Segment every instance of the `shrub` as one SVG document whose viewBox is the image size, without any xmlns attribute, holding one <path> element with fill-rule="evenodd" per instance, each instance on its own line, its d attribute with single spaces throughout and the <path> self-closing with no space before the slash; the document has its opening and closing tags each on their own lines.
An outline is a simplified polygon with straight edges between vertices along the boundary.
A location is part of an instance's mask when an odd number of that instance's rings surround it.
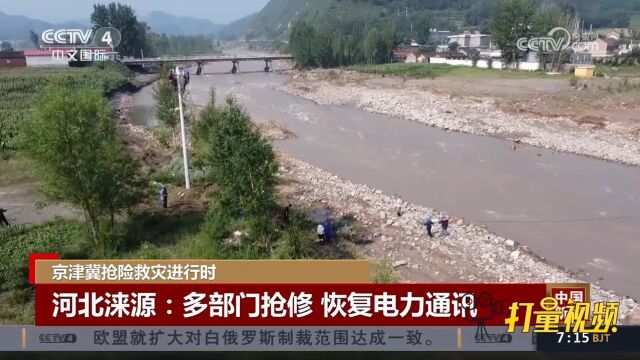
<svg viewBox="0 0 640 360">
<path fill-rule="evenodd" d="M 575 87 L 578 85 L 578 78 L 574 75 L 575 76 L 571 76 L 569 80 L 570 84 L 570 86 Z"/>
<path fill-rule="evenodd" d="M 157 246 L 148 242 L 144 242 L 140 247 L 136 253 L 135 256 L 136 259 L 147 260 L 157 260 L 168 259 L 170 258 L 170 254 L 168 250 Z"/>
<path fill-rule="evenodd" d="M 291 213 L 291 224 L 280 235 L 279 239 L 276 244 L 273 257 L 279 259 L 298 259 L 311 258 L 315 256 L 315 250 L 313 246 L 314 240 L 313 224 L 311 220 L 303 213 L 295 211 Z"/>
<path fill-rule="evenodd" d="M 0 228 L 0 283 L 4 288 L 13 289 L 22 287 L 28 283 L 28 257 L 30 253 L 58 253 L 63 257 L 84 258 L 88 252 L 85 229 L 81 222 L 73 221 L 57 221 L 50 223 L 33 227 L 17 226 Z"/>
<path fill-rule="evenodd" d="M 372 283 L 380 283 L 384 284 L 393 283 L 397 282 L 397 277 L 393 265 L 390 261 L 381 261 L 373 263 L 372 274 Z"/>
</svg>

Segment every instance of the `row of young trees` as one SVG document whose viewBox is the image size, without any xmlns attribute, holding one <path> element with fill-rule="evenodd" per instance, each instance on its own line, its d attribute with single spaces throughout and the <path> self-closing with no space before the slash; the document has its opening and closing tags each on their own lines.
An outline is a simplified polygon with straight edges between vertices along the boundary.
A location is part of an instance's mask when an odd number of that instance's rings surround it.
<svg viewBox="0 0 640 360">
<path fill-rule="evenodd" d="M 371 64 L 379 64 L 393 61 L 393 51 L 399 42 L 395 29 L 390 25 L 382 27 L 357 28 L 349 33 L 338 33 L 328 28 L 316 28 L 306 22 L 302 21 L 297 23 L 292 27 L 289 40 L 289 51 L 295 58 L 299 67 L 314 67 L 318 66 L 325 67 L 343 66 L 362 63 Z"/>
<path fill-rule="evenodd" d="M 325 67 L 345 66 L 355 64 L 377 64 L 391 62 L 393 58 L 393 50 L 399 44 L 404 32 L 400 31 L 391 23 L 384 25 L 355 25 L 347 32 L 327 27 L 316 27 L 301 20 L 292 27 L 289 39 L 289 50 L 300 67 Z M 488 26 L 494 45 L 501 50 L 503 59 L 509 63 L 518 61 L 527 55 L 526 51 L 518 50 L 518 39 L 547 36 L 550 30 L 559 27 L 567 29 L 570 33 L 578 30 L 580 21 L 575 13 L 549 0 L 498 0 L 489 7 L 490 13 L 485 13 L 488 18 Z M 430 19 L 426 17 L 418 20 L 410 33 L 419 43 L 426 43 L 430 35 Z M 539 56 L 541 62 L 558 62 L 569 57 L 567 51 L 557 50 L 550 50 Z M 557 31 L 555 37 L 567 36 L 565 32 Z"/>
<path fill-rule="evenodd" d="M 127 150 L 115 125 L 115 112 L 101 91 L 74 87 L 71 82 L 62 79 L 48 87 L 20 129 L 20 150 L 29 159 L 41 182 L 43 191 L 49 199 L 74 204 L 83 210 L 87 232 L 96 256 L 107 257 L 116 255 L 122 248 L 125 235 L 121 230 L 127 211 L 138 204 L 149 195 L 149 179 L 141 175 L 140 164 Z M 281 231 L 282 224 L 277 217 L 276 191 L 278 163 L 270 142 L 262 137 L 246 111 L 231 97 L 221 106 L 216 105 L 212 94 L 211 101 L 192 122 L 193 152 L 198 162 L 218 188 L 208 217 L 200 233 L 201 248 L 210 251 L 210 256 L 231 258 L 238 257 L 258 258 L 263 257 L 301 258 L 311 255 L 312 227 L 304 215 L 292 213 L 287 229 Z M 165 81 L 161 81 L 157 88 L 166 103 L 158 107 L 159 115 L 166 114 L 165 125 L 175 125 L 175 90 Z M 238 229 L 244 230 L 247 239 L 238 247 L 226 244 L 225 239 Z"/>
</svg>

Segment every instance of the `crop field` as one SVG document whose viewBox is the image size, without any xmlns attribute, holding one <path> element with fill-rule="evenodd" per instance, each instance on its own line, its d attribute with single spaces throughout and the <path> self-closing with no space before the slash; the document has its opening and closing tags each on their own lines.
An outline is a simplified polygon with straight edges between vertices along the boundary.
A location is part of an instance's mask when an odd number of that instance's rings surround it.
<svg viewBox="0 0 640 360">
<path fill-rule="evenodd" d="M 68 86 L 75 88 L 97 89 L 105 92 L 123 85 L 130 80 L 131 74 L 124 68 L 116 64 L 103 64 L 99 67 L 85 68 L 25 68 L 0 70 L 0 156 L 10 150 L 14 149 L 14 142 L 16 134 L 16 127 L 29 112 L 33 104 L 37 101 L 40 94 L 47 85 L 57 82 L 63 82 Z"/>
</svg>

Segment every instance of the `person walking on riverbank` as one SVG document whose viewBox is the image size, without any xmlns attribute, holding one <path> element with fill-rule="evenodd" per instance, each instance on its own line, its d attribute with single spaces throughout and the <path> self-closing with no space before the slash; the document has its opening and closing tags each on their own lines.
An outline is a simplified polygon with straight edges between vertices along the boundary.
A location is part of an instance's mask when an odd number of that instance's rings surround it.
<svg viewBox="0 0 640 360">
<path fill-rule="evenodd" d="M 433 219 L 431 215 L 428 215 L 426 220 L 425 224 L 429 238 L 433 238 L 432 228 L 433 224 Z"/>
<path fill-rule="evenodd" d="M 447 214 L 445 214 L 441 217 L 440 222 L 442 230 L 444 236 L 447 236 L 448 234 L 448 228 L 450 219 Z"/>
<path fill-rule="evenodd" d="M 9 226 L 9 223 L 7 219 L 4 214 L 6 211 L 5 209 L 1 208 L 0 209 L 0 226 Z"/>
</svg>

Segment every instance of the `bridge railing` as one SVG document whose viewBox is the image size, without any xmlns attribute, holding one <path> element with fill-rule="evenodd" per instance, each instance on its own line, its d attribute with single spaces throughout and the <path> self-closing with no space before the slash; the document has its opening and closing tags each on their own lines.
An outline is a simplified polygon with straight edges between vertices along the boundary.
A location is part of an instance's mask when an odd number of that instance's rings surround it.
<svg viewBox="0 0 640 360">
<path fill-rule="evenodd" d="M 124 63 L 151 62 L 179 62 L 202 61 L 222 61 L 227 60 L 231 61 L 236 60 L 259 60 L 282 59 L 288 59 L 292 57 L 289 55 L 280 55 L 258 56 L 240 56 L 235 54 L 233 55 L 219 55 L 211 56 L 213 55 L 183 56 L 176 56 L 156 58 L 139 58 L 123 57 L 120 61 Z"/>
</svg>

